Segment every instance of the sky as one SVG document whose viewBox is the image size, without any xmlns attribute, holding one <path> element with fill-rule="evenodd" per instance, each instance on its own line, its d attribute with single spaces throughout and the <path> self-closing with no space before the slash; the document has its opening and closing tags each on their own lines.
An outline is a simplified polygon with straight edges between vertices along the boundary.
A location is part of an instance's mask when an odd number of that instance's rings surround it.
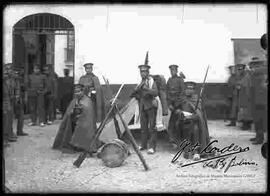
<svg viewBox="0 0 270 196">
<path fill-rule="evenodd" d="M 191 80 L 197 82 L 202 82 L 206 68 L 209 64 L 210 67 L 207 82 L 226 82 L 228 75 L 226 67 L 234 63 L 232 38 L 260 38 L 262 34 L 266 32 L 266 8 L 262 5 L 254 5 L 184 5 L 174 5 L 128 6 L 107 6 L 106 19 L 103 12 L 94 18 L 101 27 L 107 30 L 103 31 L 96 30 L 92 32 L 94 36 L 103 36 L 102 43 L 98 40 L 93 43 L 97 50 L 93 51 L 93 56 L 97 63 L 95 65 L 96 71 L 105 75 L 114 83 L 121 83 L 124 81 L 128 83 L 135 83 L 140 80 L 140 76 L 137 66 L 144 62 L 146 51 L 149 51 L 149 62 L 151 66 L 150 72 L 154 74 L 163 74 L 167 79 L 170 75 L 168 67 L 171 64 L 178 64 L 180 69 L 186 76 L 186 80 Z M 98 52 L 98 48 L 103 48 Z"/>
</svg>

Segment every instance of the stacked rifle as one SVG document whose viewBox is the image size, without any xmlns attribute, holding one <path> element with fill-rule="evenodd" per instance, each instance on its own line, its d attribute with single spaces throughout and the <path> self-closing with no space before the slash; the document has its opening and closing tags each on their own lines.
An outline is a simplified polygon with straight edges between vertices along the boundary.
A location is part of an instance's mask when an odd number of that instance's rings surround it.
<svg viewBox="0 0 270 196">
<path fill-rule="evenodd" d="M 119 89 L 117 93 L 111 102 L 111 105 L 109 110 L 101 124 L 100 124 L 96 133 L 94 136 L 94 137 L 89 146 L 89 148 L 88 150 L 81 153 L 77 159 L 77 160 L 74 161 L 73 165 L 79 168 L 80 166 L 87 156 L 88 153 L 92 151 L 90 150 L 94 148 L 93 147 L 96 141 L 99 137 L 105 126 L 110 116 L 113 114 L 113 118 L 115 123 L 116 128 L 116 132 L 119 138 L 121 134 L 121 133 L 119 129 L 118 122 L 116 118 L 116 115 L 118 115 L 122 123 L 126 133 L 127 133 L 128 138 L 132 145 L 136 153 L 139 157 L 139 158 L 142 163 L 145 170 L 148 170 L 149 168 L 146 163 L 144 158 L 143 157 L 129 128 L 127 124 L 122 117 L 117 105 L 117 101 L 116 101 L 124 85 L 125 84 L 122 84 Z M 108 80 L 107 80 L 103 77 L 107 86 L 109 85 Z"/>
</svg>

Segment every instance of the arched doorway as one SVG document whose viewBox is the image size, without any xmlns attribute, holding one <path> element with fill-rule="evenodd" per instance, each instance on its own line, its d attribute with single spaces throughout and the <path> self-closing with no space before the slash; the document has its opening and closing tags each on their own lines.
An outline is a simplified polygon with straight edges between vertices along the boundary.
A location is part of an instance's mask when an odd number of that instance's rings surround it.
<svg viewBox="0 0 270 196">
<path fill-rule="evenodd" d="M 31 74 L 33 70 L 33 66 L 36 64 L 41 66 L 41 70 L 45 64 L 52 64 L 55 72 L 59 77 L 59 82 L 64 75 L 64 69 L 70 69 L 70 76 L 74 77 L 74 65 L 75 43 L 75 37 L 74 26 L 70 21 L 63 17 L 59 15 L 48 13 L 39 13 L 37 14 L 29 15 L 23 18 L 16 23 L 13 27 L 13 39 L 12 58 L 14 66 L 20 68 L 24 69 L 24 74 L 26 81 L 29 74 Z M 61 91 L 58 92 L 61 94 Z"/>
</svg>

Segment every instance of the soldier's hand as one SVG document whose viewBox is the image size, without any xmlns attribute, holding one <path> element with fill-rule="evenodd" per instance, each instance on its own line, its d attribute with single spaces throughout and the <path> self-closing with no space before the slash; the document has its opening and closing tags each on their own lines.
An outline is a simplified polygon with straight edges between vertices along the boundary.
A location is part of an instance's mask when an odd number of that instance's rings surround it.
<svg viewBox="0 0 270 196">
<path fill-rule="evenodd" d="M 169 105 L 170 112 L 171 111 L 175 110 L 174 109 L 172 105 Z"/>
</svg>

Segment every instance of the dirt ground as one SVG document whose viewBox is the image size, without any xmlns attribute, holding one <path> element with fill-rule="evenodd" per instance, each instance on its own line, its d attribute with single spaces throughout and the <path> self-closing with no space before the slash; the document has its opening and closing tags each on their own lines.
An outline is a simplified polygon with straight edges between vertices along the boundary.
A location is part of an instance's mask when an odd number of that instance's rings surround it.
<svg viewBox="0 0 270 196">
<path fill-rule="evenodd" d="M 167 143 L 165 133 L 159 133 L 159 137 L 157 151 L 154 155 L 149 155 L 143 151 L 142 153 L 151 170 L 145 171 L 138 157 L 131 147 L 131 154 L 125 161 L 121 167 L 113 168 L 109 168 L 103 165 L 102 160 L 95 157 L 86 159 L 83 163 L 80 168 L 75 168 L 72 163 L 77 158 L 79 154 L 65 154 L 51 149 L 60 121 L 56 120 L 53 125 L 42 127 L 29 127 L 25 124 L 25 132 L 29 133 L 30 136 L 20 137 L 16 143 L 11 143 L 10 147 L 4 149 L 5 167 L 5 185 L 12 192 L 40 192 L 44 193 L 61 192 L 142 192 L 178 192 L 176 193 L 191 192 L 265 192 L 267 187 L 267 161 L 261 156 L 261 145 L 252 145 L 249 139 L 255 136 L 254 131 L 242 131 L 235 127 L 229 128 L 225 126 L 223 121 L 208 121 L 211 138 L 219 141 L 216 147 L 224 147 L 233 143 L 244 148 L 249 146 L 249 151 L 243 153 L 237 154 L 237 162 L 243 158 L 249 161 L 253 161 L 257 165 L 246 165 L 231 167 L 225 174 L 223 169 L 202 168 L 204 163 L 201 163 L 181 168 L 180 164 L 192 162 L 181 157 L 174 165 L 171 161 L 177 151 L 173 151 Z"/>
</svg>

